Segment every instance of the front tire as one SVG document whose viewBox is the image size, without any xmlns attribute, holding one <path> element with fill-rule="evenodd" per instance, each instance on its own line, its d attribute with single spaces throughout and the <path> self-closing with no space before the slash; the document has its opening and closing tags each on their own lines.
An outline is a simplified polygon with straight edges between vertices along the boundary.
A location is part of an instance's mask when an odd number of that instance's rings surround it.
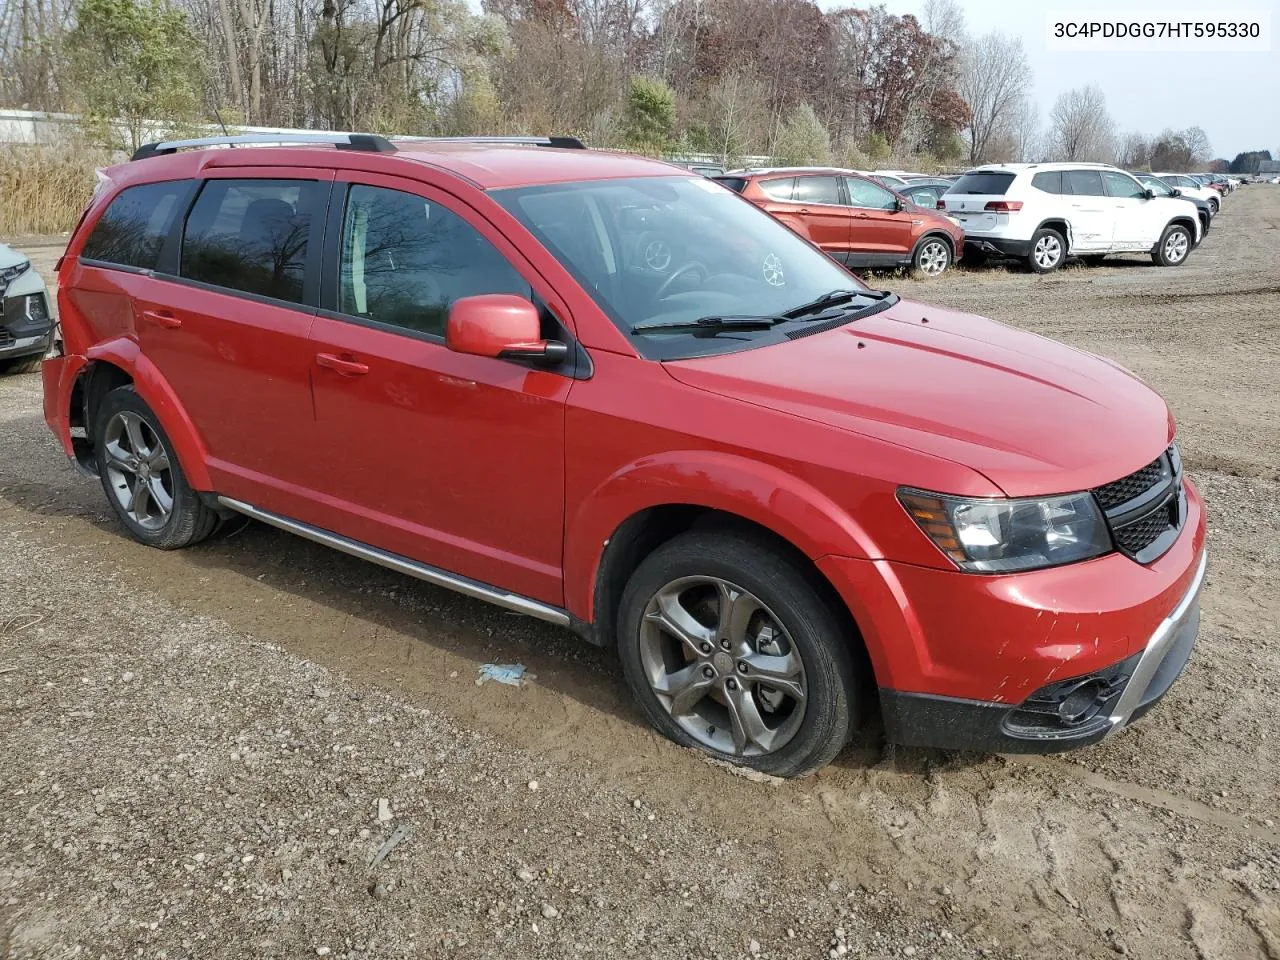
<svg viewBox="0 0 1280 960">
<path fill-rule="evenodd" d="M 624 676 L 646 718 L 666 737 L 721 759 L 778 776 L 802 776 L 827 764 L 848 741 L 859 706 L 852 646 L 857 641 L 801 569 L 764 540 L 727 531 L 694 531 L 679 536 L 659 547 L 642 562 L 625 588 L 619 612 L 618 645 Z"/>
<path fill-rule="evenodd" d="M 1179 224 L 1171 224 L 1165 230 L 1151 255 L 1153 261 L 1156 265 L 1168 267 L 1181 265 L 1186 259 L 1192 247 L 1192 240 L 1191 235 L 1187 228 Z"/>
<path fill-rule="evenodd" d="M 95 411 L 93 438 L 99 473 L 107 500 L 135 540 L 164 550 L 189 546 L 209 536 L 218 524 L 218 514 L 206 505 L 188 484 L 171 443 L 157 417 L 131 386 L 125 385 L 108 392 Z"/>
<path fill-rule="evenodd" d="M 913 254 L 912 263 L 914 270 L 922 276 L 929 278 L 937 277 L 946 271 L 954 261 L 950 245 L 942 237 L 928 236 L 921 241 Z"/>
<path fill-rule="evenodd" d="M 1057 270 L 1066 258 L 1066 241 L 1061 233 L 1051 228 L 1040 228 L 1033 236 L 1031 243 L 1031 250 L 1027 258 L 1028 264 L 1033 272 L 1043 274 Z"/>
</svg>

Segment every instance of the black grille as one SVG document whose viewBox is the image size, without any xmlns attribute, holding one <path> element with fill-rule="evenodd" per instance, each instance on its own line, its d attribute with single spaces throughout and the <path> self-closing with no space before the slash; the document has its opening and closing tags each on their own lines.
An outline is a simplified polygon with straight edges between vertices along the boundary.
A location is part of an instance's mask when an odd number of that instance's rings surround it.
<svg viewBox="0 0 1280 960">
<path fill-rule="evenodd" d="M 1145 493 L 1160 481 L 1167 467 L 1166 454 L 1134 473 L 1098 488 L 1094 492 L 1104 512 L 1129 502 Z"/>
<path fill-rule="evenodd" d="M 1185 519 L 1186 503 L 1182 487 L 1181 462 L 1175 446 L 1171 446 L 1162 456 L 1145 467 L 1121 479 L 1097 488 L 1093 492 L 1104 512 L 1117 549 L 1141 563 L 1150 563 L 1163 554 L 1175 541 Z"/>
</svg>

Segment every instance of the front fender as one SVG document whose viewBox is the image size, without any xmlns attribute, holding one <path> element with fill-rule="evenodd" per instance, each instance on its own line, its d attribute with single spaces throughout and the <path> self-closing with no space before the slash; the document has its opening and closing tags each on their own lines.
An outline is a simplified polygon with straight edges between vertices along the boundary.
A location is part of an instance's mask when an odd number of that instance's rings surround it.
<svg viewBox="0 0 1280 960">
<path fill-rule="evenodd" d="M 596 579 L 607 542 L 628 518 L 653 507 L 675 505 L 706 507 L 742 517 L 774 532 L 813 560 L 829 554 L 875 557 L 879 554 L 865 530 L 844 509 L 806 482 L 776 466 L 728 453 L 695 450 L 666 452 L 631 463 L 614 472 L 578 503 L 577 508 L 567 517 L 564 566 L 566 607 L 579 618 L 592 623 Z"/>
<path fill-rule="evenodd" d="M 132 376 L 134 388 L 155 414 L 172 445 L 188 483 L 194 490 L 211 491 L 213 487 L 208 471 L 206 447 L 195 426 L 185 411 L 173 389 L 152 361 L 143 354 L 133 339 L 121 337 L 95 345 L 87 351 L 88 361 L 110 363 Z"/>
</svg>

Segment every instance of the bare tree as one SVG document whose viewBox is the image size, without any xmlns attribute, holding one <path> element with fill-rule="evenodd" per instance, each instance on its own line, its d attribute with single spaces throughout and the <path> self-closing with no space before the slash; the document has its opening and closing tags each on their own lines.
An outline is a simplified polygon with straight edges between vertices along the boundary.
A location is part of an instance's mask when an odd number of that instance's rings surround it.
<svg viewBox="0 0 1280 960">
<path fill-rule="evenodd" d="M 1183 137 L 1186 143 L 1189 155 L 1190 166 L 1199 166 L 1208 162 L 1213 156 L 1212 147 L 1208 137 L 1204 130 L 1198 126 L 1193 126 L 1183 131 Z"/>
<path fill-rule="evenodd" d="M 1131 132 L 1121 137 L 1116 147 L 1115 158 L 1116 164 L 1127 169 L 1134 169 L 1147 167 L 1151 164 L 1152 142 L 1142 134 Z"/>
<path fill-rule="evenodd" d="M 969 159 L 972 164 L 988 159 L 993 139 L 1006 132 L 1013 135 L 1007 139 L 1017 139 L 1017 134 L 1009 128 L 1031 82 L 1032 74 L 1020 39 L 993 32 L 975 41 L 964 54 L 959 84 L 959 92 L 969 104 L 972 114 L 969 130 Z"/>
<path fill-rule="evenodd" d="M 1109 161 L 1113 158 L 1114 124 L 1106 108 L 1105 97 L 1100 88 L 1094 84 L 1062 93 L 1056 101 L 1050 115 L 1050 138 L 1057 159 L 1067 161 Z"/>
</svg>

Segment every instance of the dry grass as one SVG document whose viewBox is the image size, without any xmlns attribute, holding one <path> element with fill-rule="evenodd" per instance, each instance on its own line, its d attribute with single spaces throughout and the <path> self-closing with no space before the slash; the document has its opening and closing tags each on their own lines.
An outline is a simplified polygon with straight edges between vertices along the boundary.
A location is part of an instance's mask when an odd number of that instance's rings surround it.
<svg viewBox="0 0 1280 960">
<path fill-rule="evenodd" d="M 95 183 L 95 169 L 110 162 L 107 155 L 86 148 L 67 145 L 12 145 L 0 147 L 0 238 L 28 234 L 52 234 L 71 231 L 90 197 Z"/>
</svg>

